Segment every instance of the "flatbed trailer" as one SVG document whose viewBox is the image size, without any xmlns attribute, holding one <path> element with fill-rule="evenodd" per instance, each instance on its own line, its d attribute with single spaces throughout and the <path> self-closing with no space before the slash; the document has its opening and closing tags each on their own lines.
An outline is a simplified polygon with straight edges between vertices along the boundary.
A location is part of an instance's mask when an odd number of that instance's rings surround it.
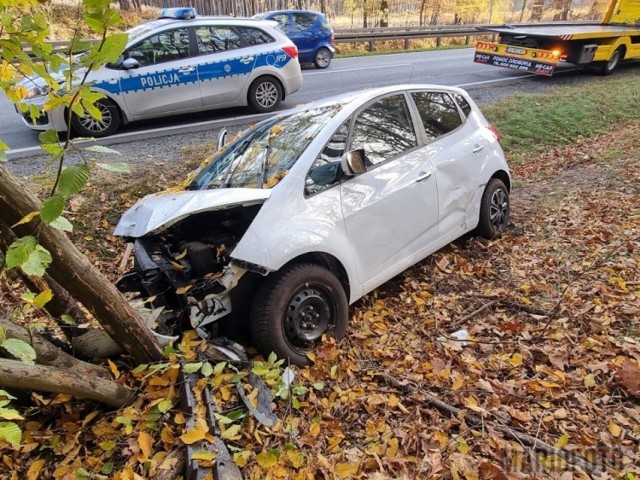
<svg viewBox="0 0 640 480">
<path fill-rule="evenodd" d="M 545 25 L 487 27 L 482 30 L 498 35 L 498 42 L 477 42 L 474 62 L 551 76 L 559 62 L 563 62 L 592 67 L 604 75 L 611 74 L 624 59 L 640 59 L 640 0 L 613 0 L 608 9 L 603 22 L 590 24 L 586 23 Z"/>
</svg>

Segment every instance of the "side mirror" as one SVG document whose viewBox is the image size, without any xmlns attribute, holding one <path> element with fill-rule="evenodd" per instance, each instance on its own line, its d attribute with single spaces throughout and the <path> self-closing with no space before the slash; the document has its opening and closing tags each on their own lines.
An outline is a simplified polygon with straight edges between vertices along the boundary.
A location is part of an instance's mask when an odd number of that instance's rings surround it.
<svg viewBox="0 0 640 480">
<path fill-rule="evenodd" d="M 346 176 L 351 176 L 358 175 L 366 172 L 365 154 L 364 149 L 357 149 L 349 152 L 341 158 L 341 164 L 342 170 Z"/>
<path fill-rule="evenodd" d="M 139 67 L 139 61 L 134 58 L 126 58 L 122 63 L 122 67 L 126 70 L 134 69 Z"/>
<path fill-rule="evenodd" d="M 222 128 L 219 132 L 218 134 L 217 141 L 217 149 L 219 149 L 223 147 L 226 143 L 227 139 L 227 134 L 228 132 L 226 128 Z"/>
</svg>

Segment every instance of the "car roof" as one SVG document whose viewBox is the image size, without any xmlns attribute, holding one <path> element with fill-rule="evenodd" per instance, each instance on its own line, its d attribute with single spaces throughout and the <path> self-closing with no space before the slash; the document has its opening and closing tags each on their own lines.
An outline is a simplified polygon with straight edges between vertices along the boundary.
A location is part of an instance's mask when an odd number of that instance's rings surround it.
<svg viewBox="0 0 640 480">
<path fill-rule="evenodd" d="M 272 20 L 245 17 L 223 16 L 197 16 L 192 19 L 158 18 L 138 24 L 148 26 L 150 30 L 170 25 L 187 25 L 220 24 L 245 25 L 275 25 Z"/>
</svg>

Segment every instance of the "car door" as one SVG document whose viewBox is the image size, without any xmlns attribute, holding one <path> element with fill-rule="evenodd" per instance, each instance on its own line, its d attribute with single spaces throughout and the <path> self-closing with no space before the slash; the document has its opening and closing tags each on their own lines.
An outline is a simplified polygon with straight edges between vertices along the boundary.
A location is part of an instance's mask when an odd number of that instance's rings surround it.
<svg viewBox="0 0 640 480">
<path fill-rule="evenodd" d="M 195 34 L 199 61 L 198 66 L 198 76 L 204 106 L 213 106 L 234 101 L 244 90 L 254 68 L 256 59 L 255 49 L 245 41 L 234 27 L 226 25 L 202 26 L 195 27 Z"/>
<path fill-rule="evenodd" d="M 404 94 L 394 94 L 377 100 L 369 104 L 355 116 L 350 133 L 350 150 L 364 149 L 368 165 L 367 172 L 342 182 L 341 187 L 343 214 L 350 243 L 360 279 L 367 291 L 419 259 L 428 246 L 437 239 L 438 206 L 436 184 L 428 154 L 420 144 L 414 125 L 414 119 Z"/>
<path fill-rule="evenodd" d="M 315 52 L 317 35 L 313 27 L 316 20 L 316 16 L 310 13 L 304 12 L 292 12 L 292 19 L 289 30 L 288 35 L 296 45 L 299 51 L 299 55 L 303 62 L 312 61 Z"/>
<path fill-rule="evenodd" d="M 476 197 L 481 193 L 482 185 L 480 171 L 483 164 L 482 159 L 485 141 L 476 125 L 472 121 L 467 121 L 464 113 L 460 111 L 450 94 L 446 92 L 430 91 L 418 91 L 410 93 L 419 112 L 426 137 L 431 142 L 428 147 L 432 164 L 435 169 L 435 176 L 437 183 L 439 211 L 439 236 L 444 237 L 456 231 L 462 233 L 468 231 L 474 219 L 470 218 Z"/>
<path fill-rule="evenodd" d="M 140 66 L 129 70 L 120 70 L 120 87 L 125 104 L 133 119 L 139 119 L 166 114 L 180 113 L 201 107 L 202 103 L 196 68 L 196 59 L 190 55 L 189 27 L 181 27 L 154 33 L 125 50 L 124 58 L 135 58 Z"/>
</svg>

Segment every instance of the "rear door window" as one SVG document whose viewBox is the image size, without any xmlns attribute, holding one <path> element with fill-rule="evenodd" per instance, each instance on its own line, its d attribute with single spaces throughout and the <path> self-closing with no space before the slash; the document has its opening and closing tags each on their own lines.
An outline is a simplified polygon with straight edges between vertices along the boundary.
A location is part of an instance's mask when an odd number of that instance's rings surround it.
<svg viewBox="0 0 640 480">
<path fill-rule="evenodd" d="M 315 19 L 315 15 L 310 14 L 306 13 L 293 13 L 293 32 L 301 32 L 310 29 L 314 25 Z"/>
<path fill-rule="evenodd" d="M 226 26 L 204 26 L 196 28 L 196 37 L 198 52 L 199 55 L 203 55 L 224 52 L 242 47 L 242 40 L 239 34 L 233 28 Z"/>
<path fill-rule="evenodd" d="M 271 43 L 275 41 L 275 39 L 261 29 L 249 27 L 236 27 L 244 37 L 249 45 L 259 45 L 264 44 Z"/>
<path fill-rule="evenodd" d="M 428 140 L 433 140 L 454 130 L 460 126 L 463 122 L 457 107 L 453 100 L 447 93 L 441 92 L 413 92 L 412 97 L 418 109 Z"/>
</svg>

